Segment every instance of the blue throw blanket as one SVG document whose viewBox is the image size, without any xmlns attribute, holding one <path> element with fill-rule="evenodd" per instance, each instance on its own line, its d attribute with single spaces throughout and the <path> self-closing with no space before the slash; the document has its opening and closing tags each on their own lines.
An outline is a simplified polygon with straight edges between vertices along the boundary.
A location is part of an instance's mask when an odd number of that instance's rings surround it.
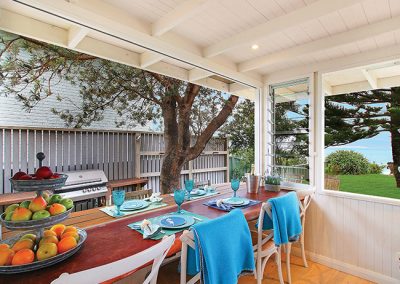
<svg viewBox="0 0 400 284">
<path fill-rule="evenodd" d="M 247 222 L 241 210 L 237 209 L 232 211 L 228 214 L 216 219 L 201 223 L 195 224 L 192 228 L 195 238 L 196 250 L 188 249 L 188 274 L 195 274 L 201 271 L 201 276 L 203 283 L 208 283 L 215 284 L 219 283 L 228 284 L 236 284 L 239 276 L 245 273 L 251 273 L 255 270 L 254 256 L 251 237 Z"/>
<path fill-rule="evenodd" d="M 286 244 L 288 242 L 297 240 L 302 231 L 300 216 L 300 210 L 298 201 L 297 196 L 295 192 L 291 192 L 283 196 L 269 199 L 268 201 L 271 205 L 272 219 L 266 214 L 265 214 L 263 222 L 263 229 L 265 230 L 273 228 L 274 232 L 274 241 L 276 245 Z"/>
</svg>

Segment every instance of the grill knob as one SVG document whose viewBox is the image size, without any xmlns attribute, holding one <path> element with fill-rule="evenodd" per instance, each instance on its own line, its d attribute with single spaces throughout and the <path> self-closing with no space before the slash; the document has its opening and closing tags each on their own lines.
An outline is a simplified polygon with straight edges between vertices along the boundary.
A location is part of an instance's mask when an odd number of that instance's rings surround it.
<svg viewBox="0 0 400 284">
<path fill-rule="evenodd" d="M 85 193 L 86 193 L 86 189 L 83 189 L 82 192 Z"/>
</svg>

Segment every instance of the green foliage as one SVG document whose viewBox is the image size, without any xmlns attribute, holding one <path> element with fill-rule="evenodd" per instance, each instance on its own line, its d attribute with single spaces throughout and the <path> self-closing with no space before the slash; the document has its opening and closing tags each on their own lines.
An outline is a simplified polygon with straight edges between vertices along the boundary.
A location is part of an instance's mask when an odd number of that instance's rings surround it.
<svg viewBox="0 0 400 284">
<path fill-rule="evenodd" d="M 232 177 L 230 178 L 234 179 L 238 179 L 242 177 L 243 173 L 240 168 L 234 168 L 232 171 Z"/>
<path fill-rule="evenodd" d="M 374 162 L 372 162 L 371 164 L 370 162 L 369 168 L 369 172 L 367 173 L 372 174 L 381 174 L 383 169 L 386 167 L 384 165 L 380 165 Z"/>
<path fill-rule="evenodd" d="M 281 180 L 279 176 L 266 176 L 265 180 L 265 184 L 274 185 L 280 185 L 280 182 Z"/>
<path fill-rule="evenodd" d="M 332 174 L 355 175 L 366 174 L 369 172 L 370 166 L 369 161 L 361 154 L 354 151 L 348 150 L 338 150 L 328 155 L 325 160 L 326 162 L 326 166 L 327 172 Z"/>
</svg>

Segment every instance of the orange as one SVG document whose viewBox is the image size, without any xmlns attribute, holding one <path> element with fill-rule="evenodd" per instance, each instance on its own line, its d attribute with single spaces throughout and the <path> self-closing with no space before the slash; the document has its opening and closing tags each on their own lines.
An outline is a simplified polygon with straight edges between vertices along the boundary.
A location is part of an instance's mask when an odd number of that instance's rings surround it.
<svg viewBox="0 0 400 284">
<path fill-rule="evenodd" d="M 43 233 L 43 237 L 53 236 L 57 237 L 57 233 L 53 231 L 49 230 L 45 230 Z"/>
<path fill-rule="evenodd" d="M 7 244 L 3 243 L 4 244 L 0 244 L 0 250 L 4 249 L 8 249 L 11 247 Z"/>
<path fill-rule="evenodd" d="M 68 232 L 77 232 L 77 228 L 73 226 L 67 226 L 64 231 L 63 234 L 64 234 Z"/>
<path fill-rule="evenodd" d="M 78 242 L 80 238 L 78 233 L 77 232 L 72 232 L 72 231 L 65 233 L 65 231 L 61 237 L 62 240 L 63 238 L 71 236 L 75 238 L 77 242 Z"/>
<path fill-rule="evenodd" d="M 21 265 L 31 263 L 34 261 L 34 252 L 30 249 L 22 249 L 15 253 L 11 263 L 13 265 Z"/>
<path fill-rule="evenodd" d="M 34 244 L 32 240 L 30 239 L 22 239 L 18 241 L 12 246 L 12 250 L 14 250 L 16 252 L 23 249 L 32 249 L 34 246 Z"/>
<path fill-rule="evenodd" d="M 57 246 L 58 248 L 58 253 L 60 254 L 65 252 L 77 246 L 77 242 L 75 238 L 71 236 L 68 236 L 62 239 L 61 239 Z"/>
<path fill-rule="evenodd" d="M 60 238 L 64 231 L 66 227 L 64 224 L 57 224 L 53 226 L 52 226 L 50 230 L 55 232 L 58 238 Z"/>
<path fill-rule="evenodd" d="M 7 248 L 3 248 L 5 249 L 0 250 L 0 266 L 9 265 L 10 265 L 12 260 L 15 253 L 13 250 Z"/>
</svg>

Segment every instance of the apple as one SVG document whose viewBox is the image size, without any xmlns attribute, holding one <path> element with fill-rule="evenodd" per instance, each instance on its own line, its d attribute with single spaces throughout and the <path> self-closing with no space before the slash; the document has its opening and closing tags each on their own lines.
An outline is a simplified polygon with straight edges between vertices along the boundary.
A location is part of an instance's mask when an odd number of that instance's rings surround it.
<svg viewBox="0 0 400 284">
<path fill-rule="evenodd" d="M 65 198 L 67 199 L 62 199 L 59 203 L 65 206 L 67 210 L 71 209 L 74 205 L 73 201 L 71 199 Z"/>
<path fill-rule="evenodd" d="M 6 208 L 6 209 L 4 213 L 7 214 L 14 211 L 18 206 L 19 208 L 19 204 L 12 204 L 10 205 Z"/>
<path fill-rule="evenodd" d="M 13 211 L 8 213 L 5 215 L 5 220 L 7 221 L 11 221 L 12 215 L 13 215 Z"/>
<path fill-rule="evenodd" d="M 35 177 L 38 179 L 50 179 L 52 177 L 53 173 L 49 167 L 43 166 L 39 168 L 38 168 L 35 173 Z"/>
<path fill-rule="evenodd" d="M 59 202 L 63 199 L 61 195 L 57 194 L 53 194 L 55 195 L 50 196 L 49 203 L 48 201 L 49 205 L 56 203 L 61 203 Z"/>
<path fill-rule="evenodd" d="M 21 207 L 17 207 L 13 212 L 11 217 L 11 221 L 26 221 L 30 220 L 32 216 L 32 212 L 29 209 Z"/>
<path fill-rule="evenodd" d="M 47 203 L 45 199 L 41 196 L 37 196 L 37 197 L 33 199 L 30 203 L 29 208 L 32 212 L 35 212 L 46 209 Z"/>
<path fill-rule="evenodd" d="M 34 234 L 28 233 L 30 234 L 26 234 L 21 237 L 20 240 L 25 239 L 31 239 L 34 243 L 36 242 L 36 238 L 37 238 L 35 234 Z"/>
<path fill-rule="evenodd" d="M 19 205 L 20 207 L 29 208 L 29 206 L 31 202 L 32 201 L 27 200 L 25 201 L 24 201 Z"/>
<path fill-rule="evenodd" d="M 41 239 L 39 243 L 39 246 L 40 248 L 43 244 L 47 243 L 51 243 L 58 244 L 59 241 L 57 237 L 55 236 L 46 236 Z"/>
<path fill-rule="evenodd" d="M 51 179 L 55 179 L 60 178 L 60 174 L 56 173 L 54 173 L 51 177 Z"/>
<path fill-rule="evenodd" d="M 50 206 L 49 211 L 51 215 L 52 216 L 57 215 L 63 213 L 67 211 L 66 207 L 64 205 L 57 203 L 55 203 Z"/>
<path fill-rule="evenodd" d="M 12 261 L 12 259 L 15 253 L 13 250 L 8 248 L 0 251 L 0 266 L 10 265 Z"/>
<path fill-rule="evenodd" d="M 20 178 L 21 177 L 25 175 L 26 175 L 28 174 L 22 171 L 18 171 L 20 172 L 15 173 L 12 178 L 14 180 L 19 180 Z"/>
<path fill-rule="evenodd" d="M 49 212 L 46 210 L 40 210 L 36 212 L 35 212 L 32 217 L 32 220 L 38 220 L 50 217 L 51 216 Z"/>
<path fill-rule="evenodd" d="M 39 248 L 36 253 L 37 260 L 41 261 L 55 256 L 57 255 L 57 251 L 58 249 L 56 244 L 54 243 L 43 243 Z"/>
<path fill-rule="evenodd" d="M 21 180 L 32 180 L 33 178 L 33 177 L 27 174 L 22 176 L 18 179 Z"/>
</svg>

